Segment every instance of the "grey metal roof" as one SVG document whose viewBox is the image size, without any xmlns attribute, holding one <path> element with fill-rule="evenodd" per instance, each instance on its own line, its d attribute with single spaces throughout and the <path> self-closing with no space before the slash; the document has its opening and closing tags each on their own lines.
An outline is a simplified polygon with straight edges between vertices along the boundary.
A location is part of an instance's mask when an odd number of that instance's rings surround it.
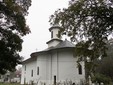
<svg viewBox="0 0 113 85">
<path fill-rule="evenodd" d="M 61 25 L 56 24 L 54 25 L 53 26 L 49 28 L 49 32 L 50 31 L 55 28 L 62 29 L 64 28 L 60 26 Z"/>
<path fill-rule="evenodd" d="M 55 47 L 51 47 L 44 50 L 38 52 L 34 52 L 31 54 L 31 58 L 30 58 L 26 60 L 23 63 L 26 63 L 35 60 L 35 58 L 33 58 L 34 57 L 38 56 L 38 54 L 40 54 L 40 53 L 45 53 L 53 50 L 62 49 L 64 48 L 66 49 L 66 48 L 74 48 L 75 46 L 74 44 L 67 40 L 66 38 L 65 41 L 62 41 L 57 45 Z M 32 59 L 33 58 L 33 59 Z"/>
<path fill-rule="evenodd" d="M 54 50 L 56 49 L 65 48 L 74 48 L 76 46 L 74 44 L 66 39 L 64 40 L 66 41 L 61 41 L 59 44 L 54 47 L 50 47 L 42 51 L 47 51 L 55 49 Z"/>
<path fill-rule="evenodd" d="M 64 40 L 66 41 L 63 41 L 56 46 L 54 47 L 56 48 L 60 48 L 71 47 L 75 47 L 75 45 L 66 39 Z"/>
<path fill-rule="evenodd" d="M 27 59 L 22 62 L 22 64 L 28 63 L 34 61 L 36 61 L 37 58 L 35 57 L 31 57 Z"/>
<path fill-rule="evenodd" d="M 47 44 L 55 40 L 58 41 L 62 41 L 62 40 L 55 38 L 57 39 L 52 39 L 49 41 L 45 43 Z"/>
</svg>

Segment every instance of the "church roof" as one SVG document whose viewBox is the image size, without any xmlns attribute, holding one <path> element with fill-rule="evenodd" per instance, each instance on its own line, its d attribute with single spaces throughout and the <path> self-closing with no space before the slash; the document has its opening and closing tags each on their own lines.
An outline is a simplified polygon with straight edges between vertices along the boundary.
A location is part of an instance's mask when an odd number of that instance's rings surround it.
<svg viewBox="0 0 113 85">
<path fill-rule="evenodd" d="M 64 40 L 66 41 L 63 41 L 56 46 L 54 47 L 56 48 L 60 48 L 71 47 L 75 47 L 75 45 L 66 39 Z"/>
<path fill-rule="evenodd" d="M 38 56 L 38 54 L 43 53 L 45 53 L 53 50 L 62 49 L 66 48 L 64 49 L 69 48 L 74 48 L 75 46 L 75 45 L 66 39 L 64 40 L 66 41 L 61 41 L 59 44 L 54 47 L 51 47 L 41 51 L 32 53 L 31 56 L 32 57 L 22 62 L 24 63 L 31 62 L 36 60 L 36 56 Z"/>
<path fill-rule="evenodd" d="M 47 51 L 52 50 L 64 48 L 74 48 L 75 46 L 75 45 L 66 39 L 64 40 L 66 41 L 62 41 L 57 45 L 53 47 L 48 48 L 42 51 Z"/>
<path fill-rule="evenodd" d="M 61 41 L 59 44 L 54 47 L 50 47 L 42 51 L 32 53 L 31 56 L 34 56 L 38 54 L 39 53 L 47 52 L 50 51 L 59 49 L 68 48 L 74 48 L 75 46 L 75 45 L 66 39 L 64 40 L 66 41 Z"/>
<path fill-rule="evenodd" d="M 49 28 L 49 32 L 50 31 L 55 28 L 62 29 L 63 29 L 60 25 L 56 24 L 54 25 L 53 26 Z"/>
<path fill-rule="evenodd" d="M 59 39 L 53 39 L 45 43 L 47 44 L 55 40 L 58 41 L 63 41 Z"/>
</svg>

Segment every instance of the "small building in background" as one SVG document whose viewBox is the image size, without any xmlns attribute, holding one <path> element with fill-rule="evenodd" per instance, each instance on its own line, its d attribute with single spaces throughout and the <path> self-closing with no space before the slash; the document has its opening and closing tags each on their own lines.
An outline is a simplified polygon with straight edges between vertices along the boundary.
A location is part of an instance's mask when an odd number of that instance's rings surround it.
<svg viewBox="0 0 113 85">
<path fill-rule="evenodd" d="M 74 84 L 82 82 L 85 80 L 85 71 L 84 62 L 80 62 L 79 68 L 77 62 L 77 58 L 74 54 L 74 49 L 75 45 L 71 42 L 66 39 L 65 38 L 64 42 L 59 34 L 63 28 L 57 25 L 53 25 L 49 30 L 51 33 L 51 40 L 50 40 L 47 42 L 48 46 L 48 48 L 44 50 L 37 52 L 32 53 L 30 58 L 24 61 L 23 60 L 22 66 L 21 84 L 30 84 L 35 83 L 37 85 L 50 85 L 58 83 L 72 83 Z M 44 36 L 46 36 L 45 34 Z"/>
<path fill-rule="evenodd" d="M 13 72 L 9 72 L 9 71 L 5 74 L 4 75 L 0 75 L 0 82 L 15 83 L 20 83 L 21 77 L 21 69 L 20 69 L 18 70 L 17 70 Z"/>
</svg>

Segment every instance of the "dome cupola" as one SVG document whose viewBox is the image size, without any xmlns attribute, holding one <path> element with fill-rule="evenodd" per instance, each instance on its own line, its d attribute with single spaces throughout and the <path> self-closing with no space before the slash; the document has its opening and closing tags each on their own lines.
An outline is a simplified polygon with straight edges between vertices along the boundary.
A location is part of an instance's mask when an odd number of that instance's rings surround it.
<svg viewBox="0 0 113 85">
<path fill-rule="evenodd" d="M 49 48 L 50 47 L 54 47 L 55 46 L 62 41 L 61 38 L 60 34 L 58 34 L 62 32 L 61 31 L 63 28 L 56 24 L 57 25 L 53 25 L 53 26 L 49 28 L 49 30 L 51 33 L 51 41 L 50 39 L 47 43 Z"/>
</svg>

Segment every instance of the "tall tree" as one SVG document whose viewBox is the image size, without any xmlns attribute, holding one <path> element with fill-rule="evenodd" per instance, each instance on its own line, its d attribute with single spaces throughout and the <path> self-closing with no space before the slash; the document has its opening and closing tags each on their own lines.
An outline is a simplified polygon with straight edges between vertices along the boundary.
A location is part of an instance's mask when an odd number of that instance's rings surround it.
<svg viewBox="0 0 113 85">
<path fill-rule="evenodd" d="M 69 36 L 71 40 L 77 43 L 75 47 L 75 55 L 79 57 L 79 61 L 81 61 L 81 58 L 85 60 L 86 64 L 86 67 L 88 75 L 93 76 L 95 76 L 91 73 L 93 73 L 94 69 L 95 66 L 94 61 L 100 57 L 102 58 L 108 55 L 106 54 L 107 46 L 106 44 L 108 40 L 108 36 L 112 35 L 113 34 L 113 1 L 111 0 L 71 0 L 70 2 L 69 0 L 69 4 L 68 8 L 64 8 L 63 10 L 60 9 L 56 11 L 55 12 L 50 18 L 50 24 L 55 25 L 53 24 L 58 24 L 62 26 L 64 28 L 63 33 Z M 88 57 L 89 61 L 88 63 L 87 59 Z"/>
<path fill-rule="evenodd" d="M 16 65 L 20 63 L 21 63 L 21 56 L 19 55 L 19 51 L 20 52 L 22 48 L 22 44 L 23 40 L 21 39 L 22 37 L 23 36 L 29 33 L 30 31 L 29 27 L 26 24 L 25 16 L 28 15 L 28 8 L 29 8 L 31 4 L 31 0 L 0 0 L 0 74 L 3 74 L 8 71 L 12 71 L 14 70 Z"/>
</svg>

